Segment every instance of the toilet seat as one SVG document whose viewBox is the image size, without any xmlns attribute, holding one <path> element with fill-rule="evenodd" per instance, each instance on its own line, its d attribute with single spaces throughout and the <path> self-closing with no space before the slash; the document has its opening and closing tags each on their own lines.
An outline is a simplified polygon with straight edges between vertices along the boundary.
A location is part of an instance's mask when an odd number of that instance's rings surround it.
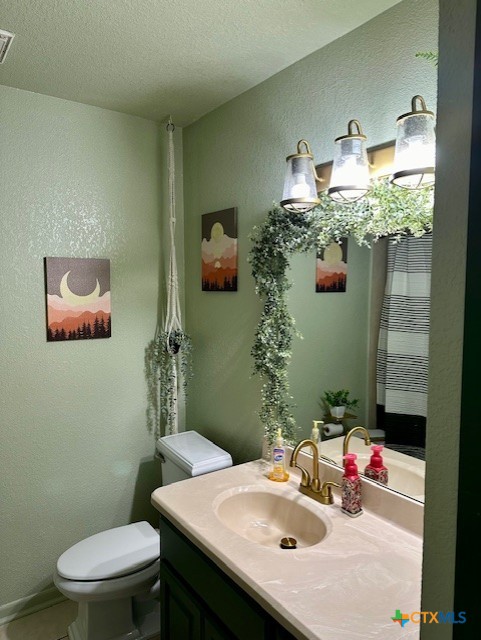
<svg viewBox="0 0 481 640">
<path fill-rule="evenodd" d="M 96 581 L 78 581 L 66 579 L 59 575 L 58 571 L 55 571 L 53 577 L 55 586 L 65 595 L 72 600 L 78 602 L 86 601 L 91 602 L 126 597 L 150 591 L 158 580 L 158 576 L 160 569 L 160 558 L 145 568 L 129 575 L 121 577 Z"/>
<path fill-rule="evenodd" d="M 147 522 L 142 521 L 101 532 L 87 538 L 74 545 L 61 555 L 57 563 L 57 572 L 59 577 L 74 582 L 99 582 L 121 578 L 140 572 L 160 558 L 160 541 L 158 532 Z"/>
</svg>

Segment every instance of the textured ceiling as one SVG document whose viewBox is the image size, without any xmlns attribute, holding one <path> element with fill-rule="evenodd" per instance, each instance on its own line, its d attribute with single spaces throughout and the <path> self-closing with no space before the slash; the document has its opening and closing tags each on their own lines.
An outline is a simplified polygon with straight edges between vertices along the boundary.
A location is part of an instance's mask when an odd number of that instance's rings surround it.
<svg viewBox="0 0 481 640">
<path fill-rule="evenodd" d="M 396 4 L 397 0 L 0 0 L 0 27 L 15 33 L 16 37 L 4 64 L 0 66 L 0 84 L 6 85 L 137 115 L 161 121 L 170 113 L 179 125 L 187 124 Z"/>
</svg>

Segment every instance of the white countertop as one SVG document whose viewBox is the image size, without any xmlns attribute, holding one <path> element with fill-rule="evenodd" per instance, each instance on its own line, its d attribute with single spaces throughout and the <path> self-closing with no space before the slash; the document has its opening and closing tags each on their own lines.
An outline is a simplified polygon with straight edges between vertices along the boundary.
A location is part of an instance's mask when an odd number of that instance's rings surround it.
<svg viewBox="0 0 481 640">
<path fill-rule="evenodd" d="M 335 493 L 335 505 L 324 506 L 298 492 L 298 476 L 292 475 L 287 483 L 275 483 L 266 478 L 267 467 L 263 459 L 158 488 L 152 495 L 152 504 L 253 598 L 300 640 L 390 640 L 403 640 L 419 638 L 419 625 L 409 622 L 402 628 L 390 619 L 399 608 L 404 614 L 420 610 L 422 547 L 421 537 L 369 511 L 357 518 L 350 518 L 340 512 L 339 495 Z M 286 550 L 262 546 L 237 535 L 217 518 L 213 505 L 219 494 L 235 487 L 253 485 L 271 491 L 295 496 L 296 501 L 320 510 L 330 521 L 333 529 L 319 544 L 304 549 Z M 403 504 L 400 496 L 400 510 Z"/>
</svg>

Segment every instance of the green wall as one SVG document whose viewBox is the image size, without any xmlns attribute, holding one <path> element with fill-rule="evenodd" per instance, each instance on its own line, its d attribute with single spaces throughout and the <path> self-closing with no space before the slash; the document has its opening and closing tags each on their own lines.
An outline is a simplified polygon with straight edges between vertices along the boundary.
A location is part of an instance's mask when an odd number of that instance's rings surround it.
<svg viewBox="0 0 481 640">
<path fill-rule="evenodd" d="M 156 519 L 149 500 L 150 492 L 159 485 L 158 463 L 153 461 L 153 441 L 146 428 L 146 389 L 143 370 L 144 348 L 154 334 L 157 317 L 160 233 L 159 208 L 160 140 L 159 125 L 136 117 L 0 86 L 0 138 L 3 146 L 0 167 L 0 284 L 1 366 L 0 373 L 1 435 L 0 458 L 0 619 L 53 597 L 51 577 L 58 556 L 69 546 L 90 534 L 137 519 Z M 43 261 L 44 256 L 103 257 L 111 259 L 112 311 L 112 339 L 65 343 L 46 343 Z"/>
<path fill-rule="evenodd" d="M 143 353 L 155 330 L 166 252 L 158 259 L 165 222 L 158 214 L 162 200 L 165 138 L 155 123 L 126 115 L 0 86 L 0 137 L 3 151 L 0 166 L 1 221 L 0 248 L 1 389 L 0 506 L 0 619 L 53 597 L 51 573 L 59 554 L 76 541 L 95 532 L 134 519 L 155 518 L 147 497 L 159 483 L 157 465 L 152 459 L 153 442 L 146 428 Z M 197 429 L 231 451 L 237 461 L 259 456 L 262 429 L 258 419 L 260 381 L 252 376 L 250 349 L 261 307 L 246 260 L 250 244 L 247 236 L 281 194 L 285 159 L 302 136 L 310 140 L 318 163 L 332 158 L 332 140 L 344 132 L 348 119 L 359 117 L 372 146 L 393 138 L 395 117 L 408 109 L 412 95 L 422 93 L 431 107 L 435 107 L 436 73 L 427 63 L 413 59 L 416 51 L 437 48 L 437 1 L 406 1 L 199 120 L 184 132 L 186 224 L 185 245 L 187 324 L 194 341 L 195 375 L 188 400 L 187 427 Z M 348 386 L 357 397 L 365 398 L 367 385 L 366 367 L 370 255 L 350 242 L 348 292 L 342 295 L 313 293 L 314 255 L 293 260 L 291 305 L 305 341 L 295 341 L 292 367 L 292 387 L 299 423 L 306 431 L 318 413 L 317 398 L 326 387 Z M 109 257 L 112 265 L 113 337 L 105 341 L 51 344 L 45 342 L 43 256 Z M 239 207 L 240 281 L 238 293 L 201 293 L 200 288 L 200 214 L 232 206 Z M 179 152 L 178 174 L 181 192 L 182 164 Z"/>
<path fill-rule="evenodd" d="M 246 259 L 250 246 L 248 236 L 254 225 L 261 223 L 272 202 L 281 196 L 285 157 L 293 152 L 300 137 L 309 140 L 318 163 L 332 159 L 334 138 L 345 133 L 349 118 L 359 118 L 372 146 L 395 138 L 395 118 L 409 109 L 411 97 L 420 92 L 432 109 L 436 104 L 436 71 L 428 63 L 415 59 L 415 52 L 437 48 L 438 6 L 436 0 L 406 0 L 350 33 L 281 72 L 184 129 L 185 232 L 187 325 L 195 346 L 195 372 L 187 407 L 187 424 L 227 447 L 238 461 L 259 456 L 262 431 L 257 415 L 260 403 L 260 381 L 252 376 L 251 344 L 261 308 Z M 347 294 L 314 294 L 314 255 L 294 260 L 292 278 L 296 281 L 290 298 L 297 325 L 306 338 L 294 346 L 291 380 L 298 422 L 307 434 L 312 420 L 320 415 L 317 401 L 323 389 L 346 386 L 363 401 L 360 417 L 364 416 L 367 405 L 367 334 L 370 255 L 350 242 Z M 239 291 L 235 293 L 212 293 L 200 291 L 200 232 L 201 214 L 234 206 L 239 208 Z"/>
</svg>

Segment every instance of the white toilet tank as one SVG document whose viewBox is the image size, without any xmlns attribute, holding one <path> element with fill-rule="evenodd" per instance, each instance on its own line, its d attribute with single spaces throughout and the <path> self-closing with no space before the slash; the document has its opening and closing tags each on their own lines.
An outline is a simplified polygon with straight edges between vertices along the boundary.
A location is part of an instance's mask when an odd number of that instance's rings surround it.
<svg viewBox="0 0 481 640">
<path fill-rule="evenodd" d="M 156 447 L 163 459 L 162 470 L 162 482 L 163 486 L 182 480 L 232 466 L 232 457 L 225 451 L 195 431 L 191 430 L 158 438 Z"/>
</svg>

